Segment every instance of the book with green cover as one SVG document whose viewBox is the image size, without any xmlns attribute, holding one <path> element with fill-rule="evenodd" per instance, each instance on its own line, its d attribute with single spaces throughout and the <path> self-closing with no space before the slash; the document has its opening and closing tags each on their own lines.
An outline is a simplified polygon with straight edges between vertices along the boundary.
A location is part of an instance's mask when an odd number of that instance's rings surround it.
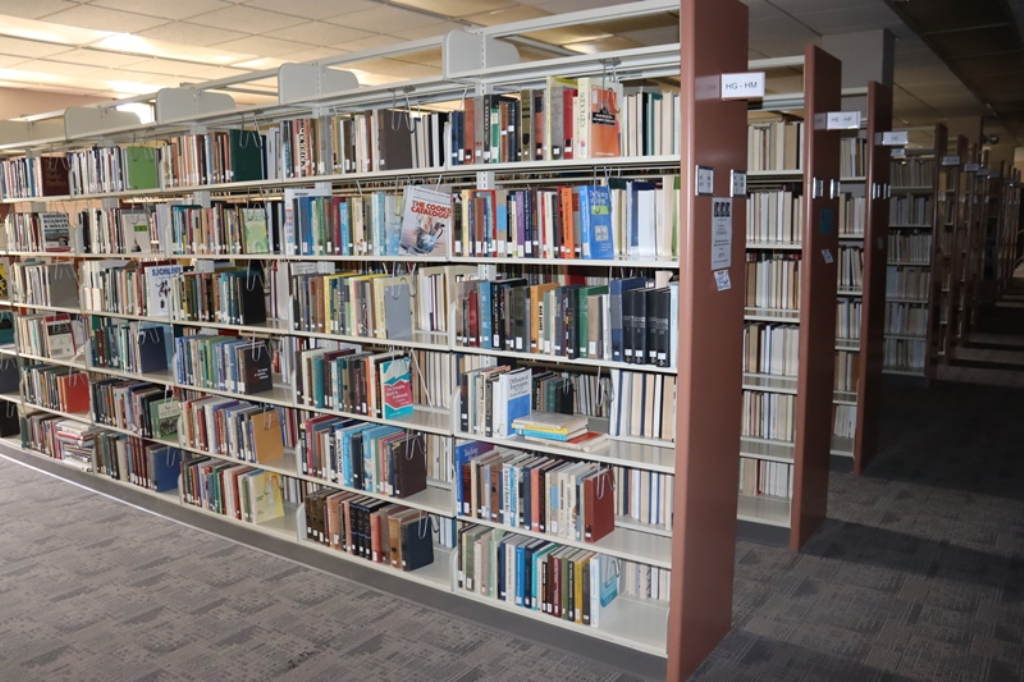
<svg viewBox="0 0 1024 682">
<path fill-rule="evenodd" d="M 233 129 L 228 131 L 229 139 L 231 163 L 229 182 L 245 182 L 263 179 L 263 157 L 262 152 L 263 142 L 262 137 L 257 131 Z"/>
<path fill-rule="evenodd" d="M 126 190 L 158 189 L 159 185 L 157 173 L 157 152 L 155 148 L 140 146 L 129 146 L 124 148 L 124 155 L 126 170 Z"/>
<path fill-rule="evenodd" d="M 244 244 L 245 254 L 269 253 L 269 243 L 266 211 L 262 208 L 244 208 L 242 212 L 243 222 Z"/>
<path fill-rule="evenodd" d="M 178 431 L 178 418 L 180 414 L 180 402 L 174 398 L 167 398 L 151 402 L 149 407 L 150 411 L 150 421 L 154 437 L 163 439 L 175 437 Z"/>
</svg>

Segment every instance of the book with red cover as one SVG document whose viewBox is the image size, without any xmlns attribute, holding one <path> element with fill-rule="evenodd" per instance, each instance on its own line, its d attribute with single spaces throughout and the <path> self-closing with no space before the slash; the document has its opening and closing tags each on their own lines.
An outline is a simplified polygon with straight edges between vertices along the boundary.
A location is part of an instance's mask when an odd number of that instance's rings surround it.
<svg viewBox="0 0 1024 682">
<path fill-rule="evenodd" d="M 81 413 L 89 411 L 90 403 L 90 382 L 83 372 L 59 377 L 62 411 L 70 413 Z"/>
<path fill-rule="evenodd" d="M 596 542 L 613 531 L 615 526 L 614 509 L 614 481 L 611 469 L 603 469 L 592 476 L 585 478 L 583 482 L 585 511 L 584 526 L 584 538 L 586 542 Z"/>
</svg>

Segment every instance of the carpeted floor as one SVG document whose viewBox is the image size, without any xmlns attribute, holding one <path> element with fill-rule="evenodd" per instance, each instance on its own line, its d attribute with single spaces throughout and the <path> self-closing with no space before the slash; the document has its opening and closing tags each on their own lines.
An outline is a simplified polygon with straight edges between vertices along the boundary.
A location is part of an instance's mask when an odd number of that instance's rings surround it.
<svg viewBox="0 0 1024 682">
<path fill-rule="evenodd" d="M 579 656 L 415 604 L 173 523 L 0 459 L 0 682 L 216 680 L 220 681 L 447 680 L 629 681 L 637 678 Z M 901 384 L 886 385 L 881 456 L 863 478 L 834 473 L 830 488 L 830 518 L 801 554 L 745 542 L 738 545 L 734 628 L 694 677 L 704 681 L 1021 681 L 1024 671 L 1024 390 L 944 381 L 929 390 Z M 1024 345 L 1024 338 L 1006 341 L 1004 329 L 995 331 L 996 341 Z"/>
</svg>

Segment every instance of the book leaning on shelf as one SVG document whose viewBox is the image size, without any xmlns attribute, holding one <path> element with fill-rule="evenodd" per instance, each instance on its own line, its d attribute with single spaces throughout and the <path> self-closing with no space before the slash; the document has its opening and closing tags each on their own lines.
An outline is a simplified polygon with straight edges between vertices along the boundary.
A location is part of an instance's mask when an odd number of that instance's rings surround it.
<svg viewBox="0 0 1024 682">
<path fill-rule="evenodd" d="M 52 314 L 20 315 L 15 318 L 20 350 L 25 353 L 57 360 L 72 360 L 78 356 L 84 344 L 84 322 L 82 318 L 64 313 L 50 313 Z"/>
<path fill-rule="evenodd" d="M 323 489 L 306 497 L 306 538 L 323 545 L 377 563 L 381 563 L 403 571 L 413 571 L 434 562 L 434 554 L 432 526 L 436 518 L 425 512 L 350 492 Z"/>
<path fill-rule="evenodd" d="M 163 444 L 147 442 L 140 438 L 100 430 L 97 439 L 95 457 L 97 465 L 96 471 L 100 474 L 158 492 L 177 490 L 182 456 L 182 451 L 176 447 Z"/>
<path fill-rule="evenodd" d="M 93 316 L 90 319 L 89 337 L 90 361 L 92 367 L 107 367 L 140 374 L 163 373 L 172 366 L 173 330 L 170 325 L 158 323 L 130 321 Z"/>
<path fill-rule="evenodd" d="M 177 424 L 181 405 L 166 386 L 139 381 L 108 378 L 93 382 L 90 387 L 93 420 L 98 424 L 126 430 L 144 438 L 177 440 Z"/>
<path fill-rule="evenodd" d="M 253 464 L 269 464 L 284 460 L 287 451 L 295 449 L 297 442 L 297 427 L 292 410 L 252 403 L 219 396 L 185 396 L 180 405 L 181 419 L 181 442 L 189 448 L 233 458 Z"/>
</svg>

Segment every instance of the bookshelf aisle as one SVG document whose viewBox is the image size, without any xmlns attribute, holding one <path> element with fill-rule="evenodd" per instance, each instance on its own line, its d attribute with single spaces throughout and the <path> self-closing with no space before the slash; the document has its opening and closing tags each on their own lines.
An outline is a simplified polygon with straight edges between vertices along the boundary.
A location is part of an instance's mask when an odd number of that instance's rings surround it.
<svg viewBox="0 0 1024 682">
<path fill-rule="evenodd" d="M 831 427 L 832 363 L 835 343 L 838 240 L 838 200 L 835 191 L 839 178 L 839 132 L 804 124 L 823 112 L 840 110 L 840 62 L 818 48 L 809 47 L 801 63 L 787 65 L 790 69 L 802 67 L 803 105 L 797 116 L 790 108 L 773 114 L 770 101 L 748 121 L 749 199 L 743 375 L 743 430 L 740 445 L 740 520 L 760 536 L 781 539 L 796 551 L 810 536 L 825 516 Z"/>
<path fill-rule="evenodd" d="M 884 318 L 889 176 L 889 148 L 880 143 L 880 135 L 890 130 L 892 122 L 892 90 L 873 82 L 868 84 L 865 126 L 855 134 L 843 137 L 839 230 L 840 250 L 835 353 L 833 425 L 831 453 L 834 466 L 860 474 L 873 458 L 876 450 Z"/>
<path fill-rule="evenodd" d="M 885 333 L 883 367 L 884 373 L 930 378 L 934 370 L 928 356 L 929 317 L 931 294 L 931 280 L 933 237 L 936 233 L 937 210 L 938 162 L 945 149 L 945 137 L 936 133 L 933 149 L 907 153 L 906 158 L 894 160 L 891 165 L 891 192 L 888 229 L 888 264 L 886 278 Z"/>
<path fill-rule="evenodd" d="M 182 108 L 196 112 L 187 123 L 143 125 L 112 113 L 67 112 L 64 139 L 10 144 L 0 174 L 6 208 L 3 257 L 16 313 L 0 374 L 15 381 L 2 396 L 20 408 L 21 449 L 265 533 L 583 635 L 668 659 L 670 680 L 690 674 L 731 625 L 739 423 L 722 417 L 740 412 L 740 367 L 715 360 L 741 355 L 742 288 L 744 242 L 731 236 L 746 222 L 743 202 L 721 209 L 745 163 L 741 135 L 747 103 L 696 98 L 698 81 L 746 69 L 746 7 L 732 0 L 648 1 L 445 36 L 442 53 L 445 77 L 410 82 L 405 107 L 396 106 L 395 85 L 361 88 L 346 78 L 330 93 L 279 71 L 280 107 L 260 107 L 259 127 L 230 103 L 183 88 L 160 93 L 157 121 Z M 497 36 L 680 9 L 682 44 L 522 63 Z M 805 540 L 824 514 L 824 478 L 798 438 L 794 451 L 793 536 Z M 615 69 L 637 79 L 680 73 L 683 91 L 659 93 L 618 81 Z M 815 50 L 808 52 L 808 78 L 837 83 L 838 63 Z M 822 296 L 805 285 L 800 302 L 813 321 Z M 828 199 L 805 195 L 805 212 L 835 210 Z M 824 111 L 831 100 L 808 89 L 808 111 Z M 709 224 L 722 218 L 720 239 L 714 264 Z M 804 242 L 820 250 L 835 246 L 808 231 Z M 834 135 L 806 131 L 810 150 Z M 702 164 L 717 165 L 708 194 Z M 809 396 L 817 368 L 798 379 Z M 806 333 L 801 358 L 821 334 Z M 418 107 L 443 102 L 446 113 Z"/>
<path fill-rule="evenodd" d="M 964 205 L 964 218 L 962 224 L 958 226 L 956 238 L 953 245 L 954 253 L 953 287 L 956 295 L 950 310 L 951 337 L 947 352 L 948 359 L 954 359 L 956 350 L 965 343 L 973 321 L 972 317 L 976 278 L 979 237 L 985 224 L 987 177 L 986 154 L 978 149 L 977 145 L 970 144 L 964 160 L 962 189 L 963 195 L 961 200 Z"/>
</svg>

